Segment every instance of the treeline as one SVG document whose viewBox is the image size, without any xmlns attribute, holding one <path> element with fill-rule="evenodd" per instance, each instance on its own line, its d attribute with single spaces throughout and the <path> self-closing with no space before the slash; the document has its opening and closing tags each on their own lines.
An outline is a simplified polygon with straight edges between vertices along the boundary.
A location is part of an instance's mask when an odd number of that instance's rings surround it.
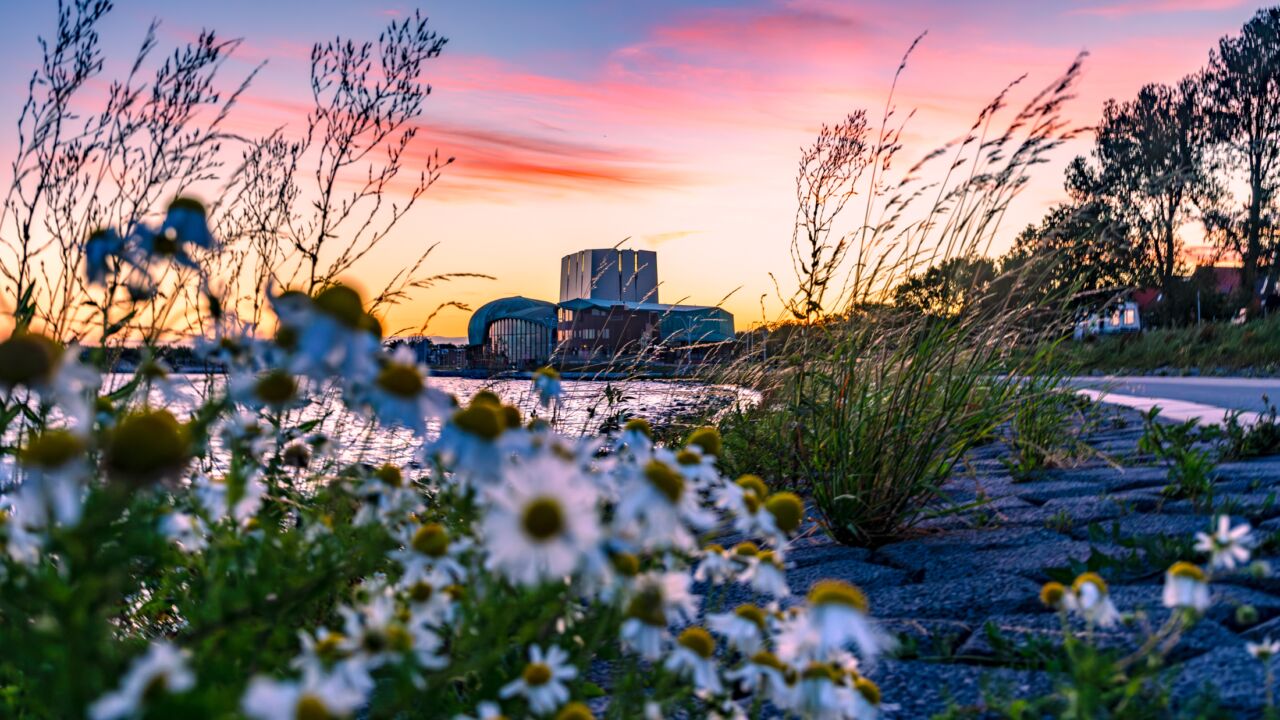
<svg viewBox="0 0 1280 720">
<path fill-rule="evenodd" d="M 1244 306 L 1254 315 L 1260 308 L 1259 289 L 1265 281 L 1273 288 L 1280 270 L 1280 237 L 1276 237 L 1280 201 L 1280 6 L 1258 11 L 1237 34 L 1226 36 L 1210 52 L 1206 66 L 1172 84 L 1148 84 L 1131 99 L 1107 101 L 1089 152 L 1071 161 L 1064 180 L 1068 198 L 1018 235 L 1010 251 L 1000 258 L 953 258 L 911 276 L 894 290 L 895 304 L 935 315 L 952 315 L 977 302 L 1008 302 L 1008 292 L 1020 293 L 1026 303 L 1061 301 L 1083 307 L 1096 306 L 1122 289 L 1146 287 L 1160 289 L 1163 298 L 1154 319 L 1166 325 L 1194 320 L 1197 289 L 1204 316 L 1225 316 Z M 1241 265 L 1238 289 L 1233 297 L 1215 298 L 1215 280 L 1205 272 L 1189 279 L 1183 254 L 1185 237 L 1194 226 L 1201 228 L 1206 241 L 1220 257 L 1236 258 Z"/>
</svg>

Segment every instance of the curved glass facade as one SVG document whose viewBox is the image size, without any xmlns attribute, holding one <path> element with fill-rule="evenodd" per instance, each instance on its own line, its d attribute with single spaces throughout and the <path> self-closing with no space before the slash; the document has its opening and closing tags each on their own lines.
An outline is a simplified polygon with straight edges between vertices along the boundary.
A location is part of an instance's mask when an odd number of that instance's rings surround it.
<svg viewBox="0 0 1280 720">
<path fill-rule="evenodd" d="M 487 328 L 485 344 L 489 353 L 496 356 L 504 356 L 511 365 L 541 364 L 547 362 L 553 351 L 555 330 L 537 322 L 519 318 L 506 317 L 494 320 Z"/>
</svg>

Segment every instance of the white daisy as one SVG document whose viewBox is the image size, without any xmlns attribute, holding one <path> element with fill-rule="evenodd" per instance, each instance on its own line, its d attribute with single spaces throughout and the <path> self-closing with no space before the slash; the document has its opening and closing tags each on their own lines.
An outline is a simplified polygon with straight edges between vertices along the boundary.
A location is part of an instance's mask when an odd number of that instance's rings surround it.
<svg viewBox="0 0 1280 720">
<path fill-rule="evenodd" d="M 1070 591 L 1063 597 L 1063 602 L 1067 609 L 1078 613 L 1088 622 L 1104 628 L 1114 626 L 1119 619 L 1119 614 L 1109 595 L 1107 584 L 1100 576 L 1092 572 L 1086 572 L 1077 577 L 1073 583 Z"/>
<path fill-rule="evenodd" d="M 763 647 L 764 634 L 768 628 L 766 611 L 756 605 L 742 604 L 732 611 L 707 615 L 707 627 L 725 638 L 730 647 L 746 655 L 753 655 Z"/>
<path fill-rule="evenodd" d="M 737 574 L 737 567 L 723 547 L 717 544 L 710 544 L 701 550 L 701 556 L 694 574 L 695 582 L 709 582 L 715 585 L 721 585 L 734 579 Z"/>
<path fill-rule="evenodd" d="M 506 481 L 500 487 L 490 488 L 485 495 L 490 504 L 482 525 L 486 548 L 490 551 L 485 567 L 498 571 L 514 583 L 528 585 L 569 576 L 580 567 L 586 554 L 596 551 L 599 532 L 597 521 L 597 496 L 594 486 L 579 473 L 576 467 L 550 452 L 540 452 L 535 457 L 510 465 Z"/>
<path fill-rule="evenodd" d="M 189 554 L 200 552 L 207 547 L 207 529 L 201 519 L 188 513 L 178 512 L 170 512 L 162 518 L 160 525 L 161 532 L 181 550 Z"/>
<path fill-rule="evenodd" d="M 245 715 L 254 720 L 299 720 L 303 718 L 347 718 L 365 703 L 365 695 L 354 687 L 342 676 L 311 671 L 304 673 L 301 681 L 280 681 L 258 675 L 251 680 L 241 701 L 241 708 Z"/>
<path fill-rule="evenodd" d="M 1164 606 L 1170 608 L 1190 608 L 1200 613 L 1210 606 L 1210 595 L 1205 573 L 1198 567 L 1188 562 L 1177 562 L 1167 570 L 1162 598 Z"/>
<path fill-rule="evenodd" d="M 750 558 L 747 570 L 742 575 L 740 579 L 748 583 L 754 591 L 770 595 L 776 598 L 781 598 L 790 595 L 790 589 L 787 581 L 784 561 L 778 552 L 765 550 Z"/>
<path fill-rule="evenodd" d="M 698 596 L 689 593 L 690 578 L 687 573 L 673 572 L 651 572 L 637 576 L 630 591 L 625 610 L 625 619 L 621 628 L 621 637 L 625 645 L 639 653 L 645 659 L 655 661 L 661 658 L 663 647 L 668 637 L 668 627 L 674 624 L 689 622 L 697 615 Z"/>
<path fill-rule="evenodd" d="M 88 713 L 91 720 L 112 720 L 140 715 L 148 697 L 158 692 L 177 694 L 190 690 L 195 684 L 195 677 L 188 666 L 185 652 L 168 642 L 153 642 L 145 654 L 132 662 L 118 689 L 103 696 L 90 705 Z"/>
<path fill-rule="evenodd" d="M 485 701 L 478 703 L 475 717 L 462 714 L 455 716 L 453 720 L 506 720 L 506 716 L 502 712 L 498 704 L 490 701 Z"/>
<path fill-rule="evenodd" d="M 520 678 L 502 687 L 498 695 L 504 699 L 516 696 L 523 697 L 534 714 L 545 715 L 552 713 L 569 700 L 570 694 L 563 682 L 577 677 L 577 668 L 567 664 L 568 653 L 553 645 L 545 652 L 539 647 L 534 645 L 529 647 L 529 662 L 523 670 Z"/>
<path fill-rule="evenodd" d="M 452 396 L 427 385 L 427 369 L 419 365 L 413 352 L 408 346 L 401 345 L 390 358 L 384 359 L 372 380 L 356 394 L 362 397 L 380 423 L 391 426 L 400 426 L 410 429 L 420 437 L 426 434 L 428 419 L 441 419 L 452 410 Z"/>
<path fill-rule="evenodd" d="M 893 646 L 892 638 L 881 630 L 870 616 L 867 598 L 859 588 L 840 580 L 824 580 L 815 584 L 808 593 L 808 621 L 819 639 L 818 650 L 823 657 L 843 649 L 851 642 L 857 647 L 860 659 L 873 664 L 878 657 Z"/>
<path fill-rule="evenodd" d="M 261 478 L 260 468 L 250 468 L 246 476 L 239 476 L 230 480 L 226 478 L 211 478 L 203 474 L 197 475 L 192 482 L 206 515 L 215 523 L 230 517 L 240 527 L 246 526 L 259 510 L 266 495 L 266 487 Z M 237 478 L 239 487 L 231 487 Z"/>
<path fill-rule="evenodd" d="M 664 663 L 665 668 L 679 676 L 692 680 L 696 689 L 714 695 L 722 692 L 722 686 L 715 660 L 715 641 L 705 629 L 698 627 L 691 627 L 684 630 L 677 638 L 676 644 Z"/>
<path fill-rule="evenodd" d="M 89 473 L 86 455 L 86 442 L 79 434 L 63 429 L 50 429 L 31 438 L 18 454 L 18 466 L 22 478 L 13 501 L 18 522 L 28 529 L 41 529 L 56 525 L 72 526 L 79 522 Z"/>
<path fill-rule="evenodd" d="M 1253 642 L 1246 642 L 1246 650 L 1251 656 L 1260 661 L 1265 663 L 1280 653 L 1280 642 L 1267 637 L 1262 641 L 1257 643 Z"/>
<path fill-rule="evenodd" d="M 633 538 L 646 549 L 673 547 L 679 549 L 691 549 L 695 546 L 690 528 L 704 531 L 715 524 L 715 516 L 704 509 L 696 489 L 692 487 L 686 477 L 670 463 L 655 459 L 647 462 L 643 467 L 631 470 L 629 478 L 621 489 L 621 497 L 616 509 L 615 518 L 620 535 Z"/>
<path fill-rule="evenodd" d="M 1239 565 L 1246 563 L 1250 557 L 1251 529 L 1247 522 L 1233 528 L 1229 516 L 1220 514 L 1217 519 L 1217 529 L 1212 535 L 1202 532 L 1197 532 L 1195 550 L 1210 555 L 1210 567 L 1214 569 L 1233 570 Z"/>
<path fill-rule="evenodd" d="M 783 710 L 789 707 L 791 690 L 786 681 L 784 674 L 787 670 L 786 666 L 773 652 L 761 651 L 751 655 L 742 666 L 726 673 L 726 677 L 734 682 L 747 692 L 752 694 L 763 693 L 765 698 Z"/>
<path fill-rule="evenodd" d="M 540 404 L 544 407 L 549 407 L 560 398 L 563 392 L 560 374 L 551 367 L 543 367 L 534 373 L 533 380 L 534 389 L 538 396 Z"/>
</svg>

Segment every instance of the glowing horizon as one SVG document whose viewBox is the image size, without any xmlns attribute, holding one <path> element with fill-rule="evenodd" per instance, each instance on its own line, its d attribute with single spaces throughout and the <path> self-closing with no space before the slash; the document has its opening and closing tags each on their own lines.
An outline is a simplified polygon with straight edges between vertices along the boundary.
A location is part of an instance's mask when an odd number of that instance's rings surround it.
<svg viewBox="0 0 1280 720">
<path fill-rule="evenodd" d="M 917 111 L 905 136 L 908 162 L 959 136 L 989 99 L 1025 72 L 1028 76 L 1014 104 L 1057 77 L 1082 50 L 1090 52 L 1078 97 L 1066 112 L 1076 125 L 1093 123 L 1107 98 L 1128 98 L 1147 82 L 1171 82 L 1203 66 L 1217 38 L 1236 31 L 1260 5 L 1230 0 L 1064 1 L 1030 4 L 901 1 L 778 0 L 623 3 L 562 2 L 548 8 L 513 2 L 481 4 L 452 1 L 420 4 L 435 30 L 451 39 L 442 56 L 427 66 L 433 93 L 426 102 L 413 158 L 434 150 L 458 160 L 393 237 L 363 264 L 355 279 L 366 288 L 377 287 L 410 257 L 439 242 L 431 272 L 488 272 L 496 281 L 464 280 L 418 295 L 387 317 L 388 329 L 414 327 L 445 299 L 476 306 L 508 294 L 555 300 L 560 257 L 580 249 L 618 245 L 659 251 L 663 301 L 725 305 L 741 330 L 779 313 L 770 272 L 787 281 L 797 155 L 821 125 L 862 107 L 877 119 L 901 54 L 922 30 L 930 33 L 912 57 L 895 101 L 900 113 Z M 161 17 L 161 51 L 188 39 L 205 26 L 245 40 L 223 77 L 232 84 L 263 60 L 269 62 L 232 117 L 238 132 L 260 135 L 282 126 L 295 132 L 310 99 L 306 81 L 310 44 L 336 36 L 373 40 L 390 18 L 411 12 L 416 3 L 282 0 L 269 5 L 242 0 L 180 8 L 153 0 L 119 0 L 102 33 L 109 61 L 131 57 L 150 18 Z M 19 98 L 39 56 L 35 38 L 54 29 L 53 5 L 25 8 L 1 29 L 4 88 Z M 1039 171 L 1003 227 L 1001 252 L 1019 230 L 1061 197 L 1061 164 L 1088 147 L 1080 140 Z M 434 336 L 463 336 L 468 312 L 446 309 L 427 330 Z M 0 110 L 0 148 L 13 150 L 17 102 Z"/>
</svg>

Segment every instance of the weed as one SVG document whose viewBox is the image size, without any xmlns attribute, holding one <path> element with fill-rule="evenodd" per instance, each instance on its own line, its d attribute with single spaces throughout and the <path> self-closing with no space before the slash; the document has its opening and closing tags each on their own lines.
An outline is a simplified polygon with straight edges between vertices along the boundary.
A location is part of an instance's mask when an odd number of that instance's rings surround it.
<svg viewBox="0 0 1280 720">
<path fill-rule="evenodd" d="M 1138 444 L 1139 451 L 1153 455 L 1168 466 L 1168 484 L 1164 490 L 1167 496 L 1191 500 L 1198 507 L 1212 507 L 1215 460 L 1213 450 L 1204 445 L 1217 439 L 1218 431 L 1213 426 L 1200 428 L 1196 419 L 1174 424 L 1161 422 L 1158 418 L 1160 407 L 1154 407 L 1143 415 L 1144 433 Z"/>
</svg>

